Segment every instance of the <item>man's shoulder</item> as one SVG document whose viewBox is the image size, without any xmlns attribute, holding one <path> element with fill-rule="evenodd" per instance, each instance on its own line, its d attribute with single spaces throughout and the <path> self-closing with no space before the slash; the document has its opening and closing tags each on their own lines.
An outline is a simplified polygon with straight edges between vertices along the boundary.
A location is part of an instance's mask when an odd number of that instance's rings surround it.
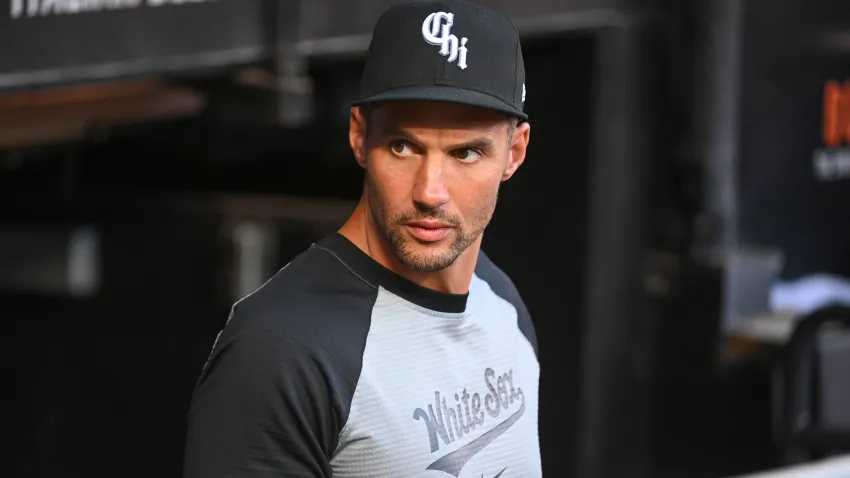
<svg viewBox="0 0 850 478">
<path fill-rule="evenodd" d="M 488 284 L 491 290 L 498 296 L 513 305 L 517 312 L 517 324 L 519 328 L 531 344 L 536 354 L 537 352 L 537 342 L 535 329 L 529 312 L 517 288 L 509 276 L 490 259 L 482 250 L 479 255 L 475 271 L 475 275 L 480 279 Z"/>
<path fill-rule="evenodd" d="M 483 251 L 480 251 L 475 271 L 475 275 L 488 284 L 494 293 L 516 306 L 523 301 L 515 285 L 508 275 L 490 259 L 488 255 Z"/>
<path fill-rule="evenodd" d="M 377 297 L 377 290 L 360 279 L 333 254 L 324 248 L 315 245 L 299 255 L 280 270 L 260 288 L 234 304 L 226 329 L 232 332 L 281 335 L 303 344 L 309 348 L 347 337 L 355 342 L 360 335 L 364 341 L 371 317 L 371 310 Z"/>
<path fill-rule="evenodd" d="M 189 414 L 190 429 L 187 440 L 187 453 L 191 476 L 209 476 L 238 468 L 244 476 L 246 456 L 257 456 L 258 467 L 267 472 L 274 465 L 283 473 L 296 470 L 299 476 L 313 475 L 320 469 L 330 475 L 329 461 L 337 445 L 340 431 L 347 421 L 361 372 L 372 307 L 377 294 L 370 285 L 360 280 L 328 250 L 315 245 L 294 259 L 257 290 L 234 305 L 226 324 L 216 339 L 196 385 Z M 250 470 L 255 475 L 262 472 L 257 469 Z"/>
</svg>

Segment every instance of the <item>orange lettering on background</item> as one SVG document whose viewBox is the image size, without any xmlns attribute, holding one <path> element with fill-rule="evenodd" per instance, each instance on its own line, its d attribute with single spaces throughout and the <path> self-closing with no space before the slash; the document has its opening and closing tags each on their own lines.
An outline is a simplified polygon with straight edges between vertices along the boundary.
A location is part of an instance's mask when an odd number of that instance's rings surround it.
<svg viewBox="0 0 850 478">
<path fill-rule="evenodd" d="M 838 81 L 832 80 L 827 82 L 824 88 L 823 136 L 824 143 L 827 147 L 834 148 L 840 146 L 842 142 L 850 143 L 850 80 L 845 80 L 842 86 Z"/>
</svg>

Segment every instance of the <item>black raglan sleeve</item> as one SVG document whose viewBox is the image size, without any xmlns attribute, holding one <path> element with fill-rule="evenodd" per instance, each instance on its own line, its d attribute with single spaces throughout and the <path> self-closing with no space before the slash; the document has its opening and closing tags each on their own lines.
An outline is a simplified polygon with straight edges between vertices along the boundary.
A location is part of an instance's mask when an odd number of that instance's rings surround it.
<svg viewBox="0 0 850 478">
<path fill-rule="evenodd" d="M 337 445 L 339 434 L 347 419 L 353 395 L 362 365 L 362 354 L 369 325 L 359 318 L 342 314 L 358 314 L 360 299 L 356 304 L 336 303 L 332 296 L 323 300 L 299 291 L 296 285 L 271 283 L 256 294 L 234 307 L 231 317 L 218 339 L 197 383 L 190 406 L 183 468 L 185 478 L 331 477 L 330 461 Z"/>
<path fill-rule="evenodd" d="M 333 451 L 340 425 L 334 411 L 338 408 L 328 386 L 333 377 L 327 377 L 322 363 L 321 352 L 305 349 L 304 345 L 278 331 L 249 328 L 238 333 L 222 334 L 195 392 L 191 405 L 184 463 L 184 478 L 237 477 L 331 477 L 329 457 Z M 238 321 L 242 318 L 236 313 L 230 322 Z"/>
</svg>

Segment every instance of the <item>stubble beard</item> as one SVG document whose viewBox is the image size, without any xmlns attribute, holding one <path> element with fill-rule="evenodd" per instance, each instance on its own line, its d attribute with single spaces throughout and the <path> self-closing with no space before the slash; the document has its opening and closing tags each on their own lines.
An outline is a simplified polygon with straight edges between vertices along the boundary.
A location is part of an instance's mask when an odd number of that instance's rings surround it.
<svg viewBox="0 0 850 478">
<path fill-rule="evenodd" d="M 483 232 L 492 216 L 496 203 L 496 195 L 477 209 L 472 222 L 473 227 L 471 231 L 464 230 L 456 219 L 447 215 L 440 210 L 418 211 L 397 214 L 389 219 L 387 215 L 386 203 L 367 172 L 366 177 L 370 211 L 374 221 L 393 253 L 405 268 L 417 272 L 431 273 L 443 270 L 454 264 L 467 248 L 474 243 Z M 451 242 L 447 247 L 438 245 L 422 246 L 435 249 L 423 251 L 416 247 L 417 242 L 404 232 L 404 224 L 417 219 L 436 219 L 453 225 Z"/>
</svg>

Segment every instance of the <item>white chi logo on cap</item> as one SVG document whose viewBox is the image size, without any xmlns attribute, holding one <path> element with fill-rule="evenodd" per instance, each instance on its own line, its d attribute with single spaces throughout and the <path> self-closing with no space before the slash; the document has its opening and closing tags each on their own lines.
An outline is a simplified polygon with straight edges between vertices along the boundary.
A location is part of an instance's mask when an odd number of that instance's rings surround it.
<svg viewBox="0 0 850 478">
<path fill-rule="evenodd" d="M 465 36 L 459 40 L 455 35 L 450 33 L 454 18 L 453 13 L 437 12 L 429 15 L 422 24 L 422 35 L 426 42 L 432 45 L 441 45 L 440 54 L 448 57 L 447 61 L 451 63 L 457 60 L 457 66 L 462 69 L 467 69 L 466 59 L 468 50 L 465 46 L 468 40 Z"/>
</svg>

